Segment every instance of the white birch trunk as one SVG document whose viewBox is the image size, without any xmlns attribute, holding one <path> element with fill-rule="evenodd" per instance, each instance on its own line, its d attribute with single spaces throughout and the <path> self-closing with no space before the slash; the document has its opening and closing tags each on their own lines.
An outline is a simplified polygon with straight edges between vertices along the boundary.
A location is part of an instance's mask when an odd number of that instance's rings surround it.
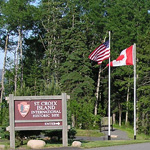
<svg viewBox="0 0 150 150">
<path fill-rule="evenodd" d="M 116 115 L 117 114 L 113 113 L 113 124 L 116 124 Z"/>
<path fill-rule="evenodd" d="M 122 110 L 120 102 L 119 104 L 119 126 L 121 126 L 122 114 Z"/>
<path fill-rule="evenodd" d="M 97 86 L 96 93 L 96 99 L 94 111 L 94 115 L 97 115 L 98 104 L 99 94 L 100 80 L 101 67 L 100 65 L 98 76 Z"/>
<path fill-rule="evenodd" d="M 96 117 L 97 113 L 98 105 L 99 94 L 100 80 L 100 73 L 102 72 L 101 67 L 100 65 L 99 69 L 98 78 L 96 92 L 96 100 L 94 110 L 94 114 Z M 104 43 L 106 39 L 106 35 L 103 41 Z"/>
<path fill-rule="evenodd" d="M 15 94 L 16 96 L 17 88 L 18 74 L 18 65 L 19 53 L 20 39 L 18 39 L 18 43 L 15 54 L 15 77 L 14 82 L 15 90 Z"/>
<path fill-rule="evenodd" d="M 128 111 L 129 107 L 128 109 L 129 99 L 129 85 L 127 91 L 127 95 L 126 108 L 126 119 L 125 123 L 127 126 L 128 122 Z"/>
<path fill-rule="evenodd" d="M 23 56 L 22 43 L 22 32 L 20 28 L 18 31 L 19 35 L 19 39 L 20 49 L 20 57 L 21 71 L 21 89 L 23 86 Z"/>
<path fill-rule="evenodd" d="M 3 66 L 2 75 L 2 79 L 1 83 L 2 81 L 1 86 L 1 98 L 0 96 L 1 100 L 0 98 L 0 103 L 2 103 L 3 95 L 5 89 L 4 88 L 4 80 L 5 70 L 6 62 L 7 52 L 8 46 L 9 34 L 7 34 L 5 44 L 5 50 L 4 59 Z"/>
</svg>

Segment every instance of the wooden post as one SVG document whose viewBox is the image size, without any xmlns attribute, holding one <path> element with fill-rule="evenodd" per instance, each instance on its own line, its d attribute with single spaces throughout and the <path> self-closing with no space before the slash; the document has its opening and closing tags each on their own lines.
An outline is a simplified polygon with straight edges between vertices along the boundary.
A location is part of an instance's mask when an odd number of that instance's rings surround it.
<svg viewBox="0 0 150 150">
<path fill-rule="evenodd" d="M 62 93 L 62 109 L 63 107 L 62 111 L 64 111 L 62 113 L 63 117 L 62 115 L 63 123 L 62 137 L 63 139 L 63 146 L 68 146 L 68 133 L 67 129 L 68 131 L 67 120 L 67 97 L 66 93 Z"/>
<path fill-rule="evenodd" d="M 15 136 L 14 121 L 14 96 L 15 95 L 11 94 L 9 96 L 9 114 L 10 120 L 9 118 L 10 122 L 10 148 L 16 149 L 15 148 Z"/>
</svg>

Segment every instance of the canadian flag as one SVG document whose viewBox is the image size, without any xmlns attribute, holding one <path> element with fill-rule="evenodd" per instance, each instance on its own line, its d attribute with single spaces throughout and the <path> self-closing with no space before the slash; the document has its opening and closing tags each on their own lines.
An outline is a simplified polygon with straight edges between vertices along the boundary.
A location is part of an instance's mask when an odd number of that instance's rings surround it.
<svg viewBox="0 0 150 150">
<path fill-rule="evenodd" d="M 110 66 L 114 67 L 117 66 L 115 67 L 119 66 L 130 65 L 134 65 L 133 61 L 134 63 L 133 58 L 133 45 L 131 46 L 128 48 L 127 48 L 121 52 L 119 57 L 117 59 L 110 62 Z M 109 66 L 109 64 L 106 65 Z"/>
</svg>

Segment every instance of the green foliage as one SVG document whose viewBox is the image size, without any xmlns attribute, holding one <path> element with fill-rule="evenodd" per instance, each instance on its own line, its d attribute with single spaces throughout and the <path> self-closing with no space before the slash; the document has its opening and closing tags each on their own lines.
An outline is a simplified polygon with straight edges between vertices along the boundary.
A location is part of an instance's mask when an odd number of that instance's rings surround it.
<svg viewBox="0 0 150 150">
<path fill-rule="evenodd" d="M 0 125 L 1 123 L 0 132 L 0 137 L 3 139 L 9 139 L 9 133 L 10 132 L 6 131 L 6 127 L 10 126 L 9 125 L 9 108 L 7 107 L 9 107 L 6 101 L 4 101 L 4 102 L 0 104 Z"/>
<path fill-rule="evenodd" d="M 30 3 L 31 0 L 10 0 L 5 3 L 3 3 L 2 7 L 2 11 L 5 23 L 6 24 L 8 25 L 8 29 L 11 31 L 12 30 L 17 31 L 18 27 L 22 28 L 23 29 L 27 29 L 31 28 L 33 21 L 33 17 L 34 15 L 33 16 L 30 14 L 34 14 L 34 12 L 35 8 L 32 4 L 31 6 Z"/>
<path fill-rule="evenodd" d="M 18 34 L 17 30 L 21 27 L 23 36 L 23 74 L 24 79 L 23 86 L 20 85 L 21 64 L 18 71 L 17 95 L 54 95 L 61 94 L 61 92 L 65 92 L 72 97 L 68 102 L 68 121 L 71 125 L 73 117 L 75 121 L 75 127 L 87 129 L 91 128 L 95 125 L 95 121 L 98 122 L 101 117 L 107 115 L 108 93 L 108 72 L 104 69 L 108 61 L 104 61 L 101 65 L 102 70 L 101 75 L 100 88 L 98 104 L 98 116 L 94 115 L 96 97 L 95 97 L 98 73 L 99 66 L 94 62 L 88 59 L 89 54 L 101 43 L 105 36 L 107 31 L 111 31 L 111 60 L 116 59 L 122 50 L 128 47 L 134 43 L 137 45 L 137 87 L 138 109 L 139 124 L 138 128 L 140 132 L 144 132 L 145 134 L 149 134 L 149 118 L 150 120 L 149 97 L 150 61 L 149 57 L 150 45 L 150 26 L 150 16 L 147 12 L 150 7 L 150 2 L 146 1 L 136 0 L 132 1 L 128 0 L 110 0 L 106 1 L 102 0 L 85 0 L 81 1 L 75 0 L 55 0 L 51 1 L 45 0 L 41 0 L 39 7 L 31 5 L 30 0 L 10 0 L 8 1 L 0 1 L 0 24 L 1 30 L 0 45 L 1 49 L 5 47 L 5 31 L 8 30 L 12 36 Z M 115 113 L 118 121 L 119 109 L 122 113 L 122 119 L 124 122 L 126 110 L 129 112 L 129 120 L 132 125 L 133 121 L 133 107 L 133 66 L 122 66 L 124 67 L 111 68 L 111 107 L 112 113 Z M 5 94 L 7 97 L 9 93 L 14 93 L 14 85 L 15 67 L 11 63 L 11 68 L 7 68 L 5 76 Z M 9 47 L 13 48 L 12 43 L 9 43 Z M 127 94 L 129 97 L 129 102 L 127 102 Z"/>
<path fill-rule="evenodd" d="M 43 132 L 45 136 L 51 137 L 50 138 L 50 140 L 53 142 L 60 141 L 60 140 L 62 136 L 62 130 L 47 130 Z M 55 138 L 56 136 L 57 138 L 58 139 Z"/>
<path fill-rule="evenodd" d="M 128 47 L 134 43 L 136 43 L 137 47 L 137 77 L 138 75 L 137 82 L 137 92 L 138 96 L 139 104 L 141 108 L 140 111 L 138 110 L 140 116 L 141 116 L 142 112 L 141 111 L 144 102 L 148 112 L 147 104 L 146 103 L 148 95 L 146 95 L 141 91 L 148 93 L 149 85 L 141 86 L 143 82 L 148 83 L 143 80 L 149 78 L 148 72 L 149 68 L 149 57 L 148 59 L 149 51 L 149 40 L 147 35 L 149 31 L 149 21 L 150 17 L 147 12 L 148 8 L 149 10 L 150 3 L 146 1 L 132 1 L 126 0 L 124 1 L 117 0 L 111 1 L 106 2 L 106 29 L 111 31 L 111 60 L 116 59 L 121 51 L 122 50 Z M 120 108 L 117 106 L 121 105 L 122 112 L 122 117 L 126 116 L 125 115 L 125 110 L 127 109 L 126 105 L 127 93 L 128 87 L 130 91 L 129 94 L 129 101 L 130 107 L 128 107 L 130 114 L 132 113 L 133 109 L 133 66 L 125 66 L 123 67 L 112 68 L 111 81 L 111 97 L 112 107 L 111 109 L 115 114 Z M 129 119 L 132 124 L 133 120 L 132 115 L 129 115 Z M 140 117 L 139 122 L 144 122 L 142 121 Z M 139 131 L 141 127 L 141 123 L 139 129 Z M 143 71 L 146 69 L 148 71 Z M 148 124 L 147 127 L 148 129 Z"/>
<path fill-rule="evenodd" d="M 150 97 L 149 88 L 150 90 L 149 83 L 150 75 L 149 73 L 150 69 L 149 65 L 150 61 L 148 56 L 149 54 L 150 43 L 149 40 L 150 40 L 149 36 L 148 36 L 150 32 L 148 30 L 144 37 L 141 37 L 139 38 L 140 42 L 138 50 L 138 60 L 137 64 L 138 70 L 138 89 L 137 93 L 138 97 L 138 113 L 139 121 L 138 123 L 140 127 L 139 128 L 139 132 L 142 133 L 146 133 L 144 134 L 149 135 L 150 133 L 150 128 L 149 130 L 150 122 L 149 124 L 150 115 L 149 117 L 150 111 L 149 106 L 150 102 L 149 95 Z"/>
<path fill-rule="evenodd" d="M 42 95 L 60 95 L 61 93 L 60 88 L 58 84 L 57 82 L 56 84 L 56 81 L 54 79 L 53 77 L 50 83 L 43 83 L 41 87 L 41 90 L 39 94 Z"/>
<path fill-rule="evenodd" d="M 75 125 L 77 128 L 88 129 L 93 128 L 93 124 L 96 119 L 98 122 L 97 118 L 98 117 L 94 115 L 93 112 L 93 103 L 89 101 L 87 102 L 84 101 L 86 100 L 81 100 L 77 101 L 75 100 L 71 100 L 69 103 L 68 109 L 72 112 L 71 113 L 74 117 L 75 121 Z"/>
<path fill-rule="evenodd" d="M 23 88 L 19 87 L 18 86 L 18 90 L 16 92 L 16 96 L 31 96 L 32 95 L 31 90 L 29 87 L 26 87 L 25 82 L 22 87 Z"/>
<path fill-rule="evenodd" d="M 101 147 L 115 146 L 122 145 L 136 144 L 139 143 L 145 143 L 149 142 L 149 140 L 145 140 L 141 139 L 143 140 L 115 140 L 112 142 L 111 140 L 101 141 L 91 141 L 87 143 L 83 143 L 82 146 L 83 147 L 87 149 L 98 147 L 100 148 Z"/>
<path fill-rule="evenodd" d="M 10 134 L 9 131 L 6 131 L 6 126 L 2 126 L 4 127 L 0 127 L 0 135 L 1 139 L 9 139 Z"/>
<path fill-rule="evenodd" d="M 46 130 L 42 132 L 45 134 L 43 135 L 50 137 L 51 142 L 57 142 L 61 140 L 62 138 L 62 130 Z M 74 139 L 77 132 L 76 131 L 74 128 L 70 128 L 68 131 L 68 138 L 70 139 Z"/>
<path fill-rule="evenodd" d="M 0 122 L 2 126 L 8 126 L 9 124 L 9 108 L 8 110 L 9 107 L 6 101 L 5 100 L 2 104 L 1 102 L 0 108 L 1 106 L 0 114 L 1 112 L 0 118 Z"/>
<path fill-rule="evenodd" d="M 32 132 L 30 131 L 16 131 L 15 133 L 17 146 L 19 146 L 23 145 L 23 141 L 26 139 L 37 139 L 41 133 L 41 131 L 39 130 L 32 130 Z"/>
<path fill-rule="evenodd" d="M 104 135 L 103 133 L 102 133 L 98 130 L 87 130 L 83 129 L 85 130 L 81 129 L 77 129 L 77 136 L 81 136 L 90 137 L 100 137 Z"/>
<path fill-rule="evenodd" d="M 74 139 L 77 133 L 77 132 L 74 128 L 70 128 L 68 132 L 68 138 L 73 139 Z"/>
</svg>

